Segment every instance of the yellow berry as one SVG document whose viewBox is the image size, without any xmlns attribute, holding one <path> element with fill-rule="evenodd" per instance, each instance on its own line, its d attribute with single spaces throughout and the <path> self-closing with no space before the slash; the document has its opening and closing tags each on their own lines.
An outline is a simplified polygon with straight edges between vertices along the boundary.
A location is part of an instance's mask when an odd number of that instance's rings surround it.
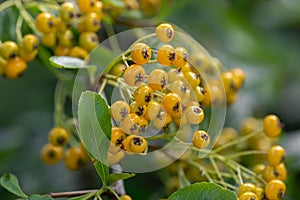
<svg viewBox="0 0 300 200">
<path fill-rule="evenodd" d="M 204 117 L 204 111 L 198 106 L 191 106 L 187 107 L 184 111 L 184 115 L 186 116 L 187 121 L 191 124 L 195 124 L 195 125 L 199 124 L 203 121 Z"/>
<path fill-rule="evenodd" d="M 283 182 L 279 180 L 272 180 L 267 183 L 265 190 L 266 197 L 271 200 L 277 200 L 281 199 L 284 195 L 286 190 L 286 186 L 285 186 L 284 182 Z"/>
<path fill-rule="evenodd" d="M 115 102 L 111 105 L 110 110 L 111 115 L 114 120 L 119 121 L 123 120 L 127 115 L 128 117 L 129 111 L 130 113 L 130 108 L 128 104 L 124 101 L 120 100 Z"/>
<path fill-rule="evenodd" d="M 210 143 L 210 137 L 206 131 L 202 130 L 198 130 L 194 132 L 192 141 L 194 146 L 198 148 L 198 149 L 202 149 L 207 147 Z"/>
<path fill-rule="evenodd" d="M 158 25 L 156 29 L 156 34 L 158 39 L 162 42 L 167 43 L 171 41 L 173 39 L 174 35 L 174 30 L 173 26 L 167 23 L 163 23 L 159 25 Z"/>
<path fill-rule="evenodd" d="M 268 154 L 268 160 L 270 165 L 275 166 L 276 166 L 285 161 L 285 159 L 286 155 L 285 150 L 282 146 L 276 145 L 277 146 L 273 146 L 269 149 Z"/>
<path fill-rule="evenodd" d="M 132 200 L 132 198 L 128 195 L 122 195 L 121 197 L 120 195 L 120 200 Z"/>
<path fill-rule="evenodd" d="M 182 110 L 181 100 L 180 96 L 174 93 L 168 93 L 163 97 L 161 102 L 163 107 L 165 108 L 166 112 L 170 114 L 171 116 L 176 118 L 181 116 Z"/>
<path fill-rule="evenodd" d="M 165 45 L 161 46 L 158 50 L 157 54 L 157 58 L 158 64 L 159 62 L 162 66 L 166 66 L 166 67 L 170 66 L 174 63 L 175 57 L 175 49 L 170 45 Z"/>
<path fill-rule="evenodd" d="M 16 79 L 21 76 L 22 76 L 24 72 L 27 68 L 27 64 L 22 58 L 16 57 L 9 60 L 8 60 L 7 64 L 5 68 L 5 73 L 4 73 L 7 78 L 12 79 Z"/>
<path fill-rule="evenodd" d="M 185 66 L 187 64 L 188 60 L 188 53 L 186 49 L 182 47 L 178 47 L 176 48 L 175 49 L 175 61 L 174 59 L 173 65 L 177 68 L 181 68 Z"/>
<path fill-rule="evenodd" d="M 137 64 L 144 64 L 148 63 L 148 62 L 151 58 L 151 50 L 149 46 L 143 43 L 137 43 L 133 45 L 130 52 L 132 60 Z"/>
<path fill-rule="evenodd" d="M 50 143 L 56 146 L 63 146 L 67 144 L 69 140 L 69 134 L 67 130 L 61 127 L 54 127 L 54 128 L 50 130 L 48 138 L 49 138 Z"/>
<path fill-rule="evenodd" d="M 242 194 L 239 198 L 239 200 L 259 200 L 257 196 L 254 192 L 246 192 Z"/>
<path fill-rule="evenodd" d="M 140 120 L 139 116 L 134 113 L 131 113 L 128 115 L 121 121 L 120 126 L 120 127 L 125 133 L 130 134 L 138 134 L 140 133 L 140 129 L 139 126 Z"/>
<path fill-rule="evenodd" d="M 284 164 L 282 163 L 276 166 L 267 165 L 264 170 L 263 173 L 263 178 L 267 181 L 275 180 L 276 179 L 284 181 L 286 179 L 287 175 L 287 170 Z"/>
<path fill-rule="evenodd" d="M 65 152 L 64 159 L 64 163 L 67 168 L 74 171 L 78 170 L 84 165 L 84 161 L 82 149 L 79 147 L 71 147 Z"/>
<path fill-rule="evenodd" d="M 16 57 L 19 53 L 19 48 L 17 44 L 15 42 L 11 41 L 6 41 L 1 44 L 0 45 L 0 53 L 4 59 L 8 59 Z"/>
<path fill-rule="evenodd" d="M 36 35 L 30 34 L 26 34 L 23 38 L 21 46 L 23 50 L 28 51 L 26 52 L 31 52 L 37 49 L 39 44 L 39 40 Z"/>
<path fill-rule="evenodd" d="M 69 56 L 78 58 L 83 59 L 83 60 L 88 59 L 88 54 L 87 50 L 81 47 L 77 46 L 73 47 L 70 49 Z"/>
<path fill-rule="evenodd" d="M 264 132 L 268 137 L 273 138 L 279 136 L 282 130 L 282 125 L 279 118 L 275 115 L 267 115 L 263 120 L 263 124 Z"/>
<path fill-rule="evenodd" d="M 51 32 L 55 30 L 55 20 L 54 16 L 50 13 L 46 12 L 43 12 L 39 14 L 38 15 L 36 18 L 36 26 L 41 32 L 46 34 Z"/>
<path fill-rule="evenodd" d="M 145 71 L 141 65 L 134 64 L 130 66 L 125 70 L 123 77 L 124 77 L 125 84 L 126 83 L 131 86 L 137 86 L 141 85 L 144 81 L 146 75 Z"/>
<path fill-rule="evenodd" d="M 123 143 L 124 147 L 125 150 L 129 152 L 138 153 L 142 153 L 146 150 L 147 146 L 147 142 L 143 137 L 135 135 L 129 135 L 124 141 Z"/>
<path fill-rule="evenodd" d="M 160 90 L 164 89 L 168 82 L 168 76 L 166 72 L 164 70 L 160 69 L 153 69 L 149 75 L 148 80 L 148 82 L 149 86 L 154 90 Z"/>
<path fill-rule="evenodd" d="M 55 46 L 57 41 L 57 37 L 56 32 L 53 31 L 42 35 L 41 40 L 42 45 L 46 47 L 50 47 L 50 48 Z"/>
<path fill-rule="evenodd" d="M 44 145 L 41 150 L 41 157 L 43 161 L 47 164 L 55 164 L 59 162 L 63 157 L 63 148 L 58 146 L 55 146 L 49 143 Z"/>
<path fill-rule="evenodd" d="M 154 94 L 152 88 L 150 86 L 146 85 L 142 85 L 138 87 L 134 92 L 134 98 L 137 103 L 137 104 L 141 105 L 145 105 L 149 103 L 153 98 Z"/>
<path fill-rule="evenodd" d="M 247 182 L 243 184 L 239 187 L 237 192 L 239 197 L 243 194 L 247 192 L 255 192 L 256 188 L 257 187 L 253 184 L 249 182 Z"/>
</svg>

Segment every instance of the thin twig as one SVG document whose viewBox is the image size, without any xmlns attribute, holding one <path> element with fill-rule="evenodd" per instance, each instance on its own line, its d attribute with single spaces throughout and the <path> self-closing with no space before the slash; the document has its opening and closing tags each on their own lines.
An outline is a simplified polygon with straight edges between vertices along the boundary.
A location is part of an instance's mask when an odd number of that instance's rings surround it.
<svg viewBox="0 0 300 200">
<path fill-rule="evenodd" d="M 260 133 L 262 132 L 260 131 L 258 132 L 254 132 L 245 136 L 244 136 L 240 139 L 234 140 L 223 145 L 213 150 L 214 154 L 215 153 L 219 152 L 227 148 L 240 143 L 249 139 L 255 136 Z"/>
<path fill-rule="evenodd" d="M 92 189 L 91 190 L 87 190 L 75 191 L 64 192 L 52 193 L 46 194 L 43 196 L 48 196 L 46 195 L 53 197 L 53 198 L 66 197 L 74 197 L 79 196 L 90 193 L 96 193 L 100 190 Z"/>
<path fill-rule="evenodd" d="M 213 157 L 211 156 L 209 156 L 209 159 L 213 167 L 217 174 L 217 175 L 221 182 L 224 182 L 224 180 L 222 176 L 216 163 Z"/>
</svg>

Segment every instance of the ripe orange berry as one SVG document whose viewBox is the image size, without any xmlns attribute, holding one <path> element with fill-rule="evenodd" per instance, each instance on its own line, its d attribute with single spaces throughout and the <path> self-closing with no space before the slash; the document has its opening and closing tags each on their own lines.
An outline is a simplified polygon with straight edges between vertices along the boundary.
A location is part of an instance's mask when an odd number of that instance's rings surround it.
<svg viewBox="0 0 300 200">
<path fill-rule="evenodd" d="M 7 64 L 5 68 L 5 73 L 4 73 L 7 78 L 11 79 L 15 79 L 21 76 L 27 68 L 27 64 L 22 58 L 16 57 L 9 60 L 8 60 Z"/>
</svg>

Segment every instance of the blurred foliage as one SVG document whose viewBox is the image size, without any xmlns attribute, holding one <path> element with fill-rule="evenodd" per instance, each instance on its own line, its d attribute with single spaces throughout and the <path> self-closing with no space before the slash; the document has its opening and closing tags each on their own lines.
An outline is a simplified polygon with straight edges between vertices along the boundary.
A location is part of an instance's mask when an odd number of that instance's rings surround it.
<svg viewBox="0 0 300 200">
<path fill-rule="evenodd" d="M 248 76 L 245 86 L 236 104 L 228 110 L 227 124 L 238 128 L 240 121 L 245 117 L 252 115 L 260 117 L 270 113 L 277 113 L 285 124 L 286 133 L 282 136 L 289 155 L 288 169 L 290 177 L 287 184 L 288 191 L 286 199 L 297 199 L 298 195 L 297 187 L 300 183 L 300 164 L 292 161 L 299 158 L 300 147 L 289 141 L 295 139 L 295 134 L 300 134 L 300 89 L 300 68 L 299 64 L 300 46 L 300 5 L 299 0 L 234 0 L 228 1 L 191 0 L 185 1 L 175 0 L 176 9 L 164 19 L 173 23 L 188 32 L 214 56 L 218 57 L 226 68 L 238 66 L 245 70 Z M 36 61 L 31 63 L 24 77 L 15 81 L 0 78 L 0 174 L 7 172 L 12 172 L 17 175 L 25 192 L 30 193 L 43 193 L 67 190 L 84 189 L 96 187 L 100 183 L 91 177 L 96 177 L 94 169 L 89 165 L 80 172 L 71 172 L 65 169 L 62 164 L 54 166 L 47 166 L 42 163 L 39 157 L 39 149 L 47 139 L 47 134 L 53 123 L 52 115 L 53 109 L 53 95 L 56 79 Z M 127 181 L 128 192 L 135 199 L 157 199 L 165 194 L 161 181 L 155 176 L 156 172 L 138 175 Z M 7 40 L 9 34 L 14 38 L 15 32 L 9 29 L 5 20 L 12 15 L 0 16 L 1 30 L 10 30 L 0 37 Z M 11 199 L 11 196 L 0 188 L 0 196 L 6 199 Z"/>
</svg>

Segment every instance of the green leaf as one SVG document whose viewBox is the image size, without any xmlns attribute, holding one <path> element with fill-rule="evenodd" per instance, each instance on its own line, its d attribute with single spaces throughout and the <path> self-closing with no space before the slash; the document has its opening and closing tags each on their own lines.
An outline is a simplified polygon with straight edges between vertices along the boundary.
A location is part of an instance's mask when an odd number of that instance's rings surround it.
<svg viewBox="0 0 300 200">
<path fill-rule="evenodd" d="M 105 101 L 101 96 L 94 92 L 87 91 L 82 93 L 79 102 L 78 114 L 79 126 L 79 135 L 84 145 L 88 151 L 91 155 L 93 161 L 97 171 L 101 178 L 104 185 L 108 184 L 108 176 L 109 172 L 107 158 L 107 154 L 110 141 L 109 140 L 111 133 L 112 125 L 108 107 Z"/>
<path fill-rule="evenodd" d="M 135 174 L 125 173 L 120 173 L 118 174 L 109 174 L 108 181 L 109 179 L 109 184 L 112 185 L 117 181 L 120 180 L 124 180 L 132 177 L 136 175 Z"/>
<path fill-rule="evenodd" d="M 47 195 L 46 195 L 33 194 L 29 196 L 28 200 L 53 200 L 53 198 L 51 196 Z"/>
<path fill-rule="evenodd" d="M 178 176 L 181 189 L 182 188 L 190 185 L 190 183 L 186 177 L 182 167 L 181 166 L 180 164 L 178 167 Z"/>
<path fill-rule="evenodd" d="M 6 173 L 1 177 L 0 182 L 1 186 L 10 192 L 19 197 L 23 198 L 27 198 L 27 196 L 21 189 L 19 185 L 19 183 L 17 177 L 15 175 L 8 173 Z"/>
<path fill-rule="evenodd" d="M 212 183 L 203 182 L 201 183 L 196 183 L 186 187 L 180 189 L 171 195 L 168 199 L 169 200 L 196 200 L 194 199 L 201 200 L 237 200 L 237 197 L 234 192 L 230 191 L 231 190 L 224 189 L 220 186 L 216 184 Z"/>
<path fill-rule="evenodd" d="M 85 60 L 84 60 L 77 58 L 66 56 L 51 56 L 49 59 L 50 64 L 55 67 L 57 68 L 66 69 L 77 69 L 90 67 L 92 66 L 86 65 L 86 64 Z"/>
<path fill-rule="evenodd" d="M 103 164 L 105 163 L 98 161 L 100 160 L 94 160 L 94 162 L 93 163 L 96 170 L 102 181 L 102 182 L 105 186 L 108 185 L 108 181 L 109 169 L 108 164 Z"/>
</svg>

